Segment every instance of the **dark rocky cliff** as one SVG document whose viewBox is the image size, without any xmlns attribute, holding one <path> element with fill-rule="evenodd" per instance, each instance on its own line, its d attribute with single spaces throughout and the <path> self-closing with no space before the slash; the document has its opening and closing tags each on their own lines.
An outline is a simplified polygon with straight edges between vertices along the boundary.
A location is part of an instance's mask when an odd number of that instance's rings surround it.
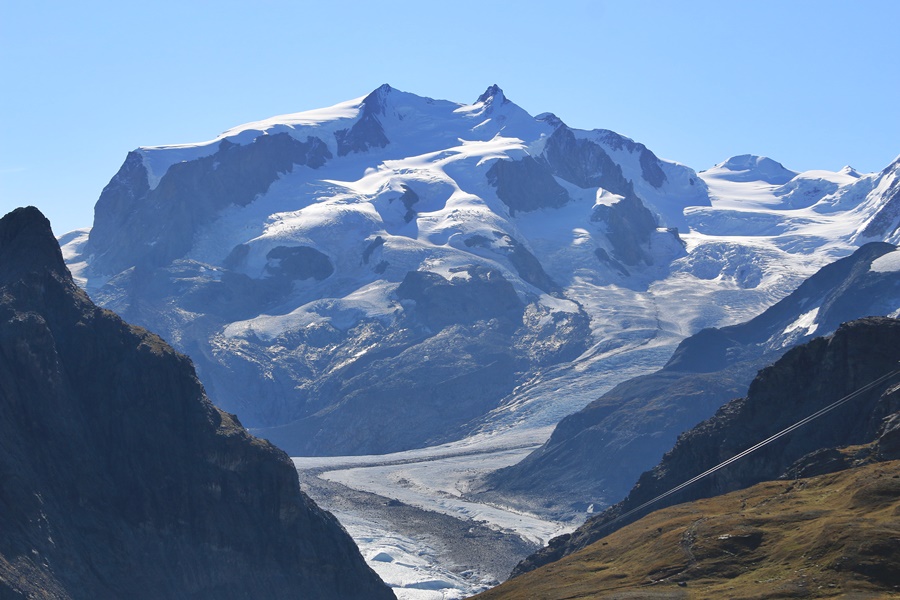
<svg viewBox="0 0 900 600">
<path fill-rule="evenodd" d="M 714 416 L 682 435 L 657 466 L 643 474 L 626 499 L 590 520 L 572 534 L 551 540 L 550 545 L 522 562 L 513 574 L 526 572 L 575 552 L 645 515 L 650 510 L 730 492 L 784 476 L 808 476 L 835 471 L 869 461 L 900 458 L 900 376 L 893 377 L 807 425 L 641 511 L 619 520 L 615 519 L 747 449 L 886 374 L 896 371 L 900 360 L 900 320 L 874 316 L 842 325 L 832 336 L 815 339 L 786 353 L 777 363 L 760 371 L 750 386 L 747 396 L 727 403 Z"/>
<path fill-rule="evenodd" d="M 301 492 L 289 457 L 266 442 L 250 436 L 234 417 L 215 408 L 206 397 L 189 360 L 153 334 L 129 325 L 110 312 L 97 308 L 72 281 L 47 221 L 35 208 L 16 209 L 0 221 L 0 530 L 0 598 L 392 598 L 392 593 L 365 564 L 353 542 L 331 515 L 321 510 Z"/>
</svg>

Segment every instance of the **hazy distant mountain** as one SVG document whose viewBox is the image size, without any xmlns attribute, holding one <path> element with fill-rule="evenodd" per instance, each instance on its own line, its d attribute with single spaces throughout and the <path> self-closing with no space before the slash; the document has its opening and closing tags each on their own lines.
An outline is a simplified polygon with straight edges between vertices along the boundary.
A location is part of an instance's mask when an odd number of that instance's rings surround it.
<svg viewBox="0 0 900 600">
<path fill-rule="evenodd" d="M 384 86 L 363 97 L 328 108 L 278 117 L 233 128 L 211 142 L 139 149 L 130 153 L 97 202 L 93 230 L 63 238 L 68 263 L 96 301 L 157 332 L 192 357 L 207 388 L 219 404 L 292 454 L 378 453 L 437 443 L 503 427 L 545 427 L 597 397 L 593 388 L 661 367 L 681 339 L 702 329 L 748 320 L 781 298 L 819 268 L 870 240 L 893 240 L 893 230 L 869 225 L 895 195 L 896 168 L 877 174 L 811 172 L 795 175 L 771 159 L 738 156 L 705 173 L 659 158 L 643 145 L 608 130 L 577 131 L 549 112 L 533 118 L 492 85 L 471 105 L 421 97 Z"/>
<path fill-rule="evenodd" d="M 189 361 L 157 337 L 94 305 L 72 281 L 47 220 L 34 208 L 17 209 L 0 220 L 0 440 L 0 597 L 5 598 L 350 598 L 393 598 L 393 594 L 366 565 L 353 541 L 331 515 L 321 510 L 300 491 L 295 471 L 286 454 L 247 433 L 234 416 L 220 411 L 207 399 Z"/>
</svg>

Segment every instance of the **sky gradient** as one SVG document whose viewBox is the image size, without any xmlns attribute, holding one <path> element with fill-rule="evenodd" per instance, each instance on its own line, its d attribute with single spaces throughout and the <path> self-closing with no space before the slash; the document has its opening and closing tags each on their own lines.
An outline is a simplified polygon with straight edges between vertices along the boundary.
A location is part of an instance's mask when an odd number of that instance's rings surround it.
<svg viewBox="0 0 900 600">
<path fill-rule="evenodd" d="M 656 154 L 700 170 L 740 153 L 767 155 L 795 170 L 839 169 L 848 163 L 864 173 L 882 169 L 900 154 L 900 112 L 897 108 L 900 2 L 879 0 L 853 2 L 817 1 L 691 2 L 637 1 L 475 2 L 432 3 L 403 1 L 324 3 L 273 0 L 128 3 L 98 2 L 65 3 L 0 1 L 0 215 L 25 203 L 39 206 L 51 220 L 57 234 L 92 224 L 94 202 L 127 155 L 135 147 L 207 140 L 236 125 L 280 114 L 322 107 L 366 94 L 382 83 L 424 96 L 472 103 L 492 82 L 532 115 L 550 110 L 572 127 L 612 129 L 647 145 Z"/>
</svg>

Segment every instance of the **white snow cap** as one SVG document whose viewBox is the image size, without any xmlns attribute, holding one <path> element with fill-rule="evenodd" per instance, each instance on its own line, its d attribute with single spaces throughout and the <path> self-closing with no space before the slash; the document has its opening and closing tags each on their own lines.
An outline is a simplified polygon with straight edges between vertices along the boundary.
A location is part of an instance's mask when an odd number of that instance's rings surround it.
<svg viewBox="0 0 900 600">
<path fill-rule="evenodd" d="M 860 178 L 861 174 L 855 169 L 849 165 L 845 165 L 839 172 L 840 174 L 849 176 L 855 178 Z"/>
<path fill-rule="evenodd" d="M 487 103 L 502 104 L 510 101 L 505 96 L 503 91 L 496 83 L 487 88 L 485 92 L 480 95 L 476 101 L 478 103 Z"/>
<path fill-rule="evenodd" d="M 782 184 L 794 178 L 798 173 L 786 168 L 780 163 L 767 157 L 747 154 L 732 157 L 708 170 L 707 174 L 714 174 L 720 178 L 732 181 L 762 181 L 772 184 Z"/>
</svg>

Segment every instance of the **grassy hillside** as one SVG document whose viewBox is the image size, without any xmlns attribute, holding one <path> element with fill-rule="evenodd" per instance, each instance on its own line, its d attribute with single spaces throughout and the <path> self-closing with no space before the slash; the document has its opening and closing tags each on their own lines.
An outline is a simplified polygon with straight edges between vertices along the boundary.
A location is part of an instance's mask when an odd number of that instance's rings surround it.
<svg viewBox="0 0 900 600">
<path fill-rule="evenodd" d="M 763 483 L 741 491 L 660 510 L 559 561 L 519 577 L 476 597 L 484 600 L 614 598 L 722 598 L 739 599 L 840 597 L 855 598 L 900 598 L 900 461 L 891 461 L 807 479 Z"/>
</svg>

